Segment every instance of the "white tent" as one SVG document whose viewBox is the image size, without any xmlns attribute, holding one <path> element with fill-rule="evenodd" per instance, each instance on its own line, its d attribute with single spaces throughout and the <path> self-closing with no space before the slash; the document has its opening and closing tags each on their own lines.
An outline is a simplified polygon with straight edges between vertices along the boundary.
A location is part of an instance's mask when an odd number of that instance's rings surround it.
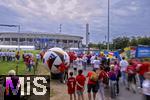
<svg viewBox="0 0 150 100">
<path fill-rule="evenodd" d="M 35 46 L 23 46 L 19 45 L 21 46 L 13 45 L 0 45 L 0 49 L 5 49 L 14 50 L 18 49 L 25 50 L 35 50 Z"/>
</svg>

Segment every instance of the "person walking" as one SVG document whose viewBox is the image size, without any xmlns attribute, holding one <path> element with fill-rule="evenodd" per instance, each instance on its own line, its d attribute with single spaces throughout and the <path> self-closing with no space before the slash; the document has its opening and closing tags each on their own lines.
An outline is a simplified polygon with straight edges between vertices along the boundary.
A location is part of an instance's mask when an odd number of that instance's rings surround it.
<svg viewBox="0 0 150 100">
<path fill-rule="evenodd" d="M 136 70 L 135 65 L 134 67 L 132 62 L 129 62 L 129 66 L 127 68 L 128 80 L 127 78 L 128 82 L 128 86 L 127 89 L 130 90 L 132 90 L 134 94 L 135 92 L 136 94 Z"/>
<path fill-rule="evenodd" d="M 127 83 L 126 70 L 129 64 L 128 63 L 126 59 L 125 61 L 125 57 L 122 57 L 122 60 L 120 62 L 121 72 L 122 80 L 123 84 L 127 87 Z"/>
<path fill-rule="evenodd" d="M 83 72 L 83 70 L 79 69 L 78 71 L 78 75 L 76 77 L 76 83 L 77 89 L 76 87 L 77 90 L 78 100 L 84 100 L 84 93 L 83 95 L 85 83 L 86 79 L 84 75 L 82 74 Z"/>
<path fill-rule="evenodd" d="M 83 58 L 83 64 L 84 70 L 86 70 L 87 64 L 87 55 L 84 55 Z"/>
<path fill-rule="evenodd" d="M 103 66 L 100 65 L 98 72 L 99 70 L 98 74 L 99 72 L 99 79 L 98 84 L 99 82 L 99 88 L 98 92 L 99 96 L 98 100 L 105 100 L 104 87 L 105 84 L 107 84 L 108 75 L 107 74 L 104 70 Z"/>
<path fill-rule="evenodd" d="M 113 63 L 110 67 L 110 71 L 108 73 L 110 86 L 111 96 L 111 98 L 115 98 L 116 96 L 116 85 L 117 79 L 117 75 L 114 68 L 114 67 Z"/>
<path fill-rule="evenodd" d="M 116 92 L 117 94 L 115 95 L 118 95 L 120 90 L 119 87 L 119 82 L 121 75 L 121 73 L 119 65 L 117 61 L 115 61 L 114 64 L 114 69 L 116 73 L 117 77 L 116 78 Z"/>
<path fill-rule="evenodd" d="M 140 66 L 138 66 L 137 70 L 138 70 L 140 82 L 141 87 L 142 89 L 142 85 L 144 80 L 144 73 L 148 72 L 150 68 L 150 65 L 149 61 L 143 61 L 142 59 L 142 64 L 141 62 Z"/>
<path fill-rule="evenodd" d="M 93 92 L 93 100 L 97 99 L 96 98 L 96 95 L 98 91 L 99 87 L 98 82 L 98 73 L 97 75 L 96 70 L 92 70 L 94 71 L 89 71 L 87 75 L 88 79 L 88 84 L 87 85 L 88 91 L 87 89 L 88 95 L 88 99 L 91 100 L 92 100 L 91 91 Z"/>
<path fill-rule="evenodd" d="M 144 98 L 144 100 L 150 100 L 150 72 L 146 72 L 144 75 L 145 79 L 142 84 L 142 85 L 143 89 L 142 87 Z"/>
<path fill-rule="evenodd" d="M 99 61 L 98 57 L 94 57 L 96 58 L 93 60 L 93 68 L 94 70 L 98 70 L 100 65 L 100 59 Z"/>
</svg>

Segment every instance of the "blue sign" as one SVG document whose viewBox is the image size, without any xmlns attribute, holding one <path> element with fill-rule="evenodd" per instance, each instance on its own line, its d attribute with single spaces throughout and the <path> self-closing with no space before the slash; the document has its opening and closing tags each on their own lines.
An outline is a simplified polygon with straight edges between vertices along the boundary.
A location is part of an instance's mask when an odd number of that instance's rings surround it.
<svg viewBox="0 0 150 100">
<path fill-rule="evenodd" d="M 140 57 L 146 57 L 144 58 L 150 57 L 150 46 L 138 46 L 136 50 L 136 57 L 142 58 Z"/>
</svg>

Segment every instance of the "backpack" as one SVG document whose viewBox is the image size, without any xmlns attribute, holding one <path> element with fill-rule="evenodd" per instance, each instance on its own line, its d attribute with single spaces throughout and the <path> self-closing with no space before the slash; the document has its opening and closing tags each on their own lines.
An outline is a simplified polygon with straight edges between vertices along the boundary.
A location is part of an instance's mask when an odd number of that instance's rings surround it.
<svg viewBox="0 0 150 100">
<path fill-rule="evenodd" d="M 90 80 L 97 82 L 98 80 L 98 74 L 96 72 L 92 72 L 92 75 L 90 76 Z"/>
<path fill-rule="evenodd" d="M 109 79 L 107 73 L 104 71 L 102 71 L 103 77 L 103 81 L 102 81 L 104 84 L 108 84 L 109 83 Z"/>
</svg>

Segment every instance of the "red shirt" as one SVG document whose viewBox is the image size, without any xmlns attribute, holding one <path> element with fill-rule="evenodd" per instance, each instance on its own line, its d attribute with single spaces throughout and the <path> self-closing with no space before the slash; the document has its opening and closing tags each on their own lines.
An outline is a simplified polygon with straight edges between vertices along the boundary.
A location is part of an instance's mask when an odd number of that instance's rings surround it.
<svg viewBox="0 0 150 100">
<path fill-rule="evenodd" d="M 59 70 L 62 72 L 64 72 L 67 68 L 65 64 L 63 63 L 61 63 L 59 67 Z"/>
<path fill-rule="evenodd" d="M 139 70 L 139 74 L 141 75 L 145 75 L 144 74 L 146 71 L 147 73 L 150 66 L 150 63 L 148 62 L 143 62 Z"/>
<path fill-rule="evenodd" d="M 76 80 L 74 77 L 70 77 L 69 79 L 68 77 L 67 87 L 68 85 L 68 94 L 72 94 L 75 93 Z"/>
<path fill-rule="evenodd" d="M 89 79 L 88 80 L 88 84 L 96 84 L 96 82 L 91 80 L 90 77 L 92 76 L 93 72 L 91 71 L 89 72 L 88 72 L 87 76 Z"/>
<path fill-rule="evenodd" d="M 104 80 L 102 79 L 108 78 L 108 76 L 106 72 L 105 71 L 101 71 L 99 74 L 99 80 Z"/>
<path fill-rule="evenodd" d="M 135 70 L 136 67 L 132 65 L 130 65 L 126 68 L 128 69 L 126 70 L 128 74 L 135 74 L 136 72 L 136 68 Z"/>
<path fill-rule="evenodd" d="M 80 87 L 81 86 L 83 86 L 84 87 L 86 79 L 84 75 L 77 75 L 76 78 L 76 82 L 79 82 L 77 83 L 81 85 L 79 86 L 77 84 L 77 90 L 82 90 L 84 88 Z"/>
</svg>

